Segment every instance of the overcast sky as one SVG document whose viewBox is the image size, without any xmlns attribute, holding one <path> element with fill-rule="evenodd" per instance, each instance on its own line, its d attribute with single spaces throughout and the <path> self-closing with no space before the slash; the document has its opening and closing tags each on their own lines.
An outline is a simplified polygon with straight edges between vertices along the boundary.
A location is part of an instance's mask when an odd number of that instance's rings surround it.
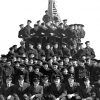
<svg viewBox="0 0 100 100">
<path fill-rule="evenodd" d="M 19 24 L 23 24 L 26 25 L 27 18 L 33 21 L 32 25 L 30 26 L 34 26 L 33 25 L 37 20 L 41 20 L 43 15 L 44 15 L 45 10 L 48 8 L 48 0 L 0 0 L 0 54 L 8 53 L 7 52 L 9 48 L 9 47 L 15 44 L 19 44 L 20 39 L 18 39 Z M 96 53 L 96 58 L 100 59 L 100 53 L 99 55 L 100 50 L 99 43 L 100 45 L 100 40 L 99 36 L 100 32 L 100 0 L 56 0 L 56 5 L 60 16 L 62 20 L 66 18 L 67 20 L 68 18 L 68 24 L 77 23 L 81 23 L 85 25 L 86 36 L 84 40 L 82 41 L 85 42 L 86 40 L 90 40 L 91 42 L 91 47 L 93 47 Z"/>
</svg>

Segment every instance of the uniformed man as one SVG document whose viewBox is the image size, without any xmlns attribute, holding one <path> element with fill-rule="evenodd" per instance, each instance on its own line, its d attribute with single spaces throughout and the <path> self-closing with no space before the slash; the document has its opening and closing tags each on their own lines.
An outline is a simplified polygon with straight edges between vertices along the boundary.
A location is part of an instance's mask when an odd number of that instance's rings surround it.
<svg viewBox="0 0 100 100">
<path fill-rule="evenodd" d="M 29 44 L 29 48 L 27 52 L 28 56 L 30 54 L 34 54 L 34 57 L 38 59 L 38 53 L 36 49 L 35 49 L 33 44 Z"/>
<path fill-rule="evenodd" d="M 67 44 L 63 42 L 62 45 L 62 49 L 63 57 L 66 57 L 64 56 L 69 57 L 71 56 L 70 51 L 67 47 L 66 44 L 67 46 Z"/>
<path fill-rule="evenodd" d="M 40 67 L 37 63 L 37 65 L 35 65 L 33 78 L 37 77 L 37 78 L 41 79 L 43 75 L 40 71 Z"/>
<path fill-rule="evenodd" d="M 28 36 L 29 38 L 30 36 L 30 30 L 33 28 L 29 25 L 33 22 L 31 20 L 27 20 L 27 25 L 25 27 L 25 31 Z"/>
<path fill-rule="evenodd" d="M 85 56 L 91 58 L 91 59 L 95 58 L 95 54 L 94 49 L 90 47 L 90 41 L 86 41 L 85 44 L 86 44 L 85 51 Z"/>
<path fill-rule="evenodd" d="M 63 27 L 65 31 L 68 27 L 67 23 L 67 19 L 64 19 L 63 22 Z"/>
<path fill-rule="evenodd" d="M 62 54 L 63 55 L 61 50 L 60 49 L 58 42 L 55 42 L 53 48 L 54 55 L 61 56 L 62 58 Z"/>
<path fill-rule="evenodd" d="M 43 88 L 40 84 L 40 82 L 38 78 L 34 78 L 33 85 L 29 87 L 29 92 L 28 90 L 29 94 L 28 92 L 30 99 L 31 100 L 42 100 L 43 96 Z"/>
<path fill-rule="evenodd" d="M 26 43 L 26 45 L 25 43 L 26 47 L 27 49 L 29 42 L 30 44 L 30 39 L 31 37 L 30 30 L 33 28 L 29 25 L 33 22 L 31 20 L 27 20 L 27 25 L 25 27 L 25 34 L 27 34 L 27 38 L 25 39 Z"/>
<path fill-rule="evenodd" d="M 94 83 L 94 87 L 96 95 L 96 98 L 99 98 L 96 100 L 99 100 L 100 98 L 100 94 L 99 96 L 100 92 L 100 76 L 97 81 L 97 82 Z"/>
<path fill-rule="evenodd" d="M 79 62 L 79 66 L 75 68 L 75 77 L 76 81 L 80 83 L 81 84 L 83 84 L 84 80 L 84 78 L 91 76 L 90 75 L 90 74 L 86 68 L 85 63 L 85 61 L 84 60 L 80 60 Z"/>
<path fill-rule="evenodd" d="M 77 50 L 77 46 L 78 45 L 74 44 L 71 50 L 70 50 L 72 58 L 76 58 Z"/>
<path fill-rule="evenodd" d="M 43 17 L 43 21 L 46 23 L 48 23 L 50 20 L 50 18 L 48 14 L 48 9 L 47 11 L 46 9 L 45 14 Z"/>
<path fill-rule="evenodd" d="M 60 47 L 63 41 L 64 36 L 65 36 L 64 32 L 63 23 L 60 23 L 57 30 L 58 36 L 58 40 L 60 41 L 58 41 L 60 45 Z M 59 39 L 59 37 L 60 37 L 60 38 Z"/>
<path fill-rule="evenodd" d="M 81 59 L 84 55 L 85 57 L 85 51 L 83 47 L 83 43 L 80 43 L 78 46 L 78 50 L 76 54 L 76 59 Z"/>
<path fill-rule="evenodd" d="M 26 34 L 25 29 L 23 24 L 18 25 L 20 26 L 20 30 L 18 34 L 18 37 L 24 39 L 22 40 L 26 40 L 26 39 L 28 36 L 28 34 Z"/>
<path fill-rule="evenodd" d="M 8 96 L 13 95 L 14 89 L 14 84 L 12 84 L 12 78 L 11 77 L 7 77 L 6 79 L 6 83 L 5 83 L 1 86 L 0 93 L 1 94 L 2 94 L 7 100 Z"/>
<path fill-rule="evenodd" d="M 49 90 L 49 94 L 50 100 L 66 100 L 66 97 L 67 93 L 65 89 L 65 85 L 61 82 L 61 79 L 59 75 L 56 75 L 54 78 L 54 82 L 50 85 Z"/>
<path fill-rule="evenodd" d="M 84 84 L 81 86 L 79 94 L 82 99 L 83 100 L 95 100 L 92 98 L 94 94 L 94 88 L 90 83 L 90 82 L 89 78 L 85 78 L 84 80 Z"/>
<path fill-rule="evenodd" d="M 49 92 L 49 87 L 51 84 L 49 80 L 49 77 L 46 75 L 44 75 L 42 79 L 43 92 L 43 96 L 45 100 L 49 100 L 49 93 L 48 90 Z"/>
<path fill-rule="evenodd" d="M 20 43 L 20 47 L 18 48 L 16 52 L 17 52 L 18 55 L 23 55 L 21 54 L 26 53 L 25 41 L 21 41 Z"/>
<path fill-rule="evenodd" d="M 39 19 L 37 22 L 38 27 L 42 26 L 41 25 L 41 21 Z"/>
<path fill-rule="evenodd" d="M 32 39 L 31 37 L 31 42 L 34 43 L 38 42 L 42 43 L 41 36 L 42 36 L 40 28 L 37 24 L 34 24 L 34 28 L 31 29 L 30 32 Z"/>
<path fill-rule="evenodd" d="M 45 51 L 46 59 L 48 59 L 54 55 L 53 49 L 52 51 L 50 47 L 51 47 L 50 43 L 49 42 L 48 44 L 47 42 Z"/>
<path fill-rule="evenodd" d="M 24 98 L 28 98 L 28 92 L 27 94 L 28 90 L 28 89 L 30 85 L 31 84 L 29 84 L 25 82 L 24 83 L 24 79 L 23 75 L 20 75 L 19 80 L 18 78 L 18 83 L 14 88 L 14 93 L 18 95 L 18 97 L 22 100 L 27 100 Z"/>
<path fill-rule="evenodd" d="M 66 42 L 68 45 L 68 47 L 73 46 L 74 43 L 77 43 L 73 40 L 76 39 L 76 34 L 75 36 L 76 33 L 74 32 L 76 32 L 74 28 L 74 24 L 72 24 L 68 26 L 70 27 L 64 31 L 66 37 L 64 41 L 66 41 Z"/>
<path fill-rule="evenodd" d="M 42 55 L 45 55 L 45 52 L 42 48 L 42 44 L 40 43 L 38 43 L 37 46 L 38 58 L 39 59 L 41 59 Z"/>
<path fill-rule="evenodd" d="M 5 66 L 2 67 L 4 67 L 3 70 L 3 81 L 5 82 L 6 81 L 6 77 L 8 77 L 14 75 L 14 67 L 13 69 L 12 64 L 10 60 L 8 60 Z"/>
<path fill-rule="evenodd" d="M 77 99 L 75 100 L 79 99 L 77 100 L 81 99 L 78 92 L 78 87 L 79 89 L 80 84 L 76 82 L 75 81 L 73 76 L 70 76 L 68 79 L 68 84 L 66 85 L 67 95 L 68 100 L 70 100 Z"/>
<path fill-rule="evenodd" d="M 80 39 L 85 37 L 85 32 L 83 28 L 84 28 L 84 25 L 82 24 L 78 24 L 77 27 L 79 31 L 79 37 Z"/>
</svg>

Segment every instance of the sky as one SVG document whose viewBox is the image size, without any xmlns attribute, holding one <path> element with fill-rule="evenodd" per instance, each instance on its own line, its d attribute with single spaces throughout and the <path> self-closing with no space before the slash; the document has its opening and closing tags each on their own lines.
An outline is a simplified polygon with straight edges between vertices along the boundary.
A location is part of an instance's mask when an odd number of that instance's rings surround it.
<svg viewBox="0 0 100 100">
<path fill-rule="evenodd" d="M 32 22 L 31 26 L 33 27 L 34 23 L 38 20 L 42 20 L 43 15 L 45 14 L 45 10 L 47 10 L 48 6 L 48 0 L 0 0 L 0 54 L 6 54 L 11 46 L 15 44 L 17 44 L 19 47 L 19 42 L 22 41 L 18 38 L 19 24 L 24 24 L 25 26 L 28 19 L 32 20 Z M 85 25 L 86 37 L 81 41 L 84 42 L 88 40 L 91 42 L 91 47 L 95 49 L 94 50 L 96 53 L 96 58 L 99 59 L 100 59 L 100 53 L 99 55 L 100 50 L 99 43 L 100 45 L 100 40 L 99 36 L 100 32 L 100 0 L 56 0 L 56 6 L 59 14 L 62 20 L 64 19 L 68 19 L 68 24 L 72 24 L 77 23 L 81 24 L 81 23 Z"/>
</svg>

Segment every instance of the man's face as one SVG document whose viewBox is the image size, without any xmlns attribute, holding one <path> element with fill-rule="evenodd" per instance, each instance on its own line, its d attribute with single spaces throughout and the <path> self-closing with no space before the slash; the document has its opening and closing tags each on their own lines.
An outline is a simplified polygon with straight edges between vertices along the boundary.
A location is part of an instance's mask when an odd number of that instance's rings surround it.
<svg viewBox="0 0 100 100">
<path fill-rule="evenodd" d="M 2 59 L 4 63 L 5 62 L 7 61 L 7 58 L 4 58 Z"/>
<path fill-rule="evenodd" d="M 19 63 L 16 63 L 15 67 L 16 66 L 17 69 L 20 65 Z"/>
<path fill-rule="evenodd" d="M 55 43 L 54 48 L 58 48 L 58 44 L 56 44 Z"/>
<path fill-rule="evenodd" d="M 25 62 L 26 63 L 30 62 L 29 61 L 26 57 Z"/>
<path fill-rule="evenodd" d="M 38 73 L 39 72 L 39 68 L 36 68 L 35 71 L 36 72 Z"/>
<path fill-rule="evenodd" d="M 60 84 L 60 79 L 55 79 L 54 82 L 56 85 Z"/>
<path fill-rule="evenodd" d="M 77 63 L 77 61 L 73 61 L 73 65 L 75 66 L 79 65 Z"/>
<path fill-rule="evenodd" d="M 33 64 L 34 62 L 32 58 L 30 61 L 30 64 Z"/>
<path fill-rule="evenodd" d="M 58 69 L 58 65 L 54 65 L 53 69 L 54 67 L 54 70 L 56 70 Z"/>
<path fill-rule="evenodd" d="M 53 58 L 53 61 L 57 61 L 57 57 L 55 55 Z"/>
<path fill-rule="evenodd" d="M 47 44 L 46 49 L 50 49 L 50 45 L 48 45 Z"/>
<path fill-rule="evenodd" d="M 84 64 L 85 63 L 81 62 L 79 63 L 82 68 L 84 65 Z"/>
<path fill-rule="evenodd" d="M 66 45 L 62 45 L 63 48 L 66 48 Z"/>
<path fill-rule="evenodd" d="M 30 72 L 34 69 L 33 68 L 31 65 L 29 68 L 29 72 Z"/>
<path fill-rule="evenodd" d="M 74 26 L 71 26 L 72 31 L 74 28 Z"/>
<path fill-rule="evenodd" d="M 73 85 L 74 83 L 74 79 L 69 79 L 68 81 L 70 85 Z"/>
<path fill-rule="evenodd" d="M 7 62 L 7 66 L 10 66 L 11 64 L 11 62 Z"/>
<path fill-rule="evenodd" d="M 61 66 L 63 66 L 64 62 L 62 61 L 58 64 Z"/>
<path fill-rule="evenodd" d="M 33 49 L 33 45 L 30 44 L 29 47 L 31 49 Z"/>
<path fill-rule="evenodd" d="M 27 21 L 27 25 L 29 25 L 30 27 L 31 22 Z"/>
<path fill-rule="evenodd" d="M 17 61 L 17 58 L 15 56 L 13 59 L 13 62 Z"/>
<path fill-rule="evenodd" d="M 29 54 L 31 55 L 28 57 L 33 58 L 36 56 L 34 54 Z"/>
<path fill-rule="evenodd" d="M 89 59 L 85 62 L 89 65 L 91 64 L 91 60 Z"/>
<path fill-rule="evenodd" d="M 38 26 L 34 26 L 34 29 L 37 30 L 38 30 L 39 27 Z"/>
<path fill-rule="evenodd" d="M 63 21 L 64 25 L 68 24 L 67 23 L 67 21 Z"/>
<path fill-rule="evenodd" d="M 39 49 L 43 48 L 42 47 L 40 43 L 37 47 Z"/>
<path fill-rule="evenodd" d="M 68 74 L 68 70 L 66 69 L 64 69 L 63 72 L 66 76 Z"/>
<path fill-rule="evenodd" d="M 90 80 L 88 80 L 83 83 L 87 86 L 91 85 L 90 84 Z"/>
<path fill-rule="evenodd" d="M 77 25 L 74 26 L 75 30 L 77 30 Z"/>
<path fill-rule="evenodd" d="M 12 82 L 12 80 L 8 80 L 7 78 L 6 83 L 9 88 Z"/>
<path fill-rule="evenodd" d="M 23 86 L 24 80 L 18 80 L 20 86 Z"/>
<path fill-rule="evenodd" d="M 20 29 L 24 28 L 24 25 L 22 25 L 21 24 Z"/>
<path fill-rule="evenodd" d="M 46 69 L 48 69 L 48 64 L 45 64 L 44 67 Z"/>
<path fill-rule="evenodd" d="M 90 47 L 90 42 L 88 42 L 87 44 L 86 42 L 86 47 Z"/>
<path fill-rule="evenodd" d="M 38 82 L 34 82 L 34 86 L 36 87 L 39 86 L 39 80 Z"/>
<path fill-rule="evenodd" d="M 65 58 L 64 61 L 66 63 L 70 62 L 69 61 L 69 58 Z"/>
<path fill-rule="evenodd" d="M 42 60 L 45 61 L 46 57 L 42 57 Z"/>
<path fill-rule="evenodd" d="M 45 11 L 45 14 L 48 15 L 48 11 Z"/>
</svg>

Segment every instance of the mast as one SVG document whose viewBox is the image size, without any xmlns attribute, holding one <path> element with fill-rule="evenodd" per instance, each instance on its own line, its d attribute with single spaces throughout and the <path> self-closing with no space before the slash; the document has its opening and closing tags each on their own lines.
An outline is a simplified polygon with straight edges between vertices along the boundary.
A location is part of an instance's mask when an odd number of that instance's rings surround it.
<svg viewBox="0 0 100 100">
<path fill-rule="evenodd" d="M 60 16 L 59 18 L 58 12 L 56 6 L 55 2 L 56 4 L 55 0 L 48 0 L 48 15 L 50 16 L 50 20 L 53 21 L 57 20 L 60 21 L 61 21 Z"/>
</svg>

